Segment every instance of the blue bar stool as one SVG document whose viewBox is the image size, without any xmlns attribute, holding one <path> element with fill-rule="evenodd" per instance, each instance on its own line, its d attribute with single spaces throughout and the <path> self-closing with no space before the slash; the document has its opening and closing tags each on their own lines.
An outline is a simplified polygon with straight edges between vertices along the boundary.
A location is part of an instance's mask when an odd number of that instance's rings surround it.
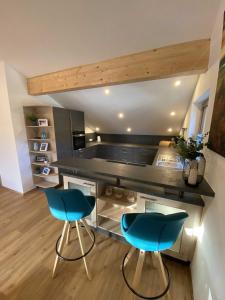
<svg viewBox="0 0 225 300">
<path fill-rule="evenodd" d="M 56 243 L 56 256 L 52 276 L 54 277 L 56 273 L 56 269 L 60 258 L 67 261 L 75 261 L 81 259 L 83 259 L 84 264 L 88 278 L 91 280 L 91 275 L 88 269 L 86 261 L 85 256 L 90 253 L 95 243 L 95 236 L 93 231 L 89 227 L 85 219 L 91 213 L 94 208 L 95 204 L 95 198 L 92 196 L 86 196 L 79 190 L 75 189 L 61 190 L 57 190 L 53 188 L 49 188 L 44 190 L 48 201 L 49 208 L 51 213 L 56 219 L 64 221 L 64 225 L 62 233 L 59 237 Z M 63 257 L 61 253 L 65 242 L 66 241 L 68 245 L 69 240 L 70 230 L 72 228 L 76 228 L 80 246 L 82 255 L 78 257 L 74 258 Z M 84 252 L 84 246 L 82 230 L 80 230 L 81 222 L 93 242 L 88 251 Z M 75 222 L 75 226 L 71 227 L 71 222 Z"/>
<path fill-rule="evenodd" d="M 175 243 L 182 228 L 184 222 L 188 215 L 188 214 L 182 212 L 168 215 L 164 215 L 160 213 L 132 213 L 123 215 L 121 221 L 121 230 L 127 242 L 132 245 L 132 248 L 126 253 L 121 266 L 123 277 L 128 288 L 137 296 L 144 299 L 158 299 L 166 295 L 170 299 L 171 299 L 169 291 L 170 283 L 170 277 L 168 268 L 163 262 L 161 256 L 160 251 L 170 249 Z M 156 296 L 144 296 L 137 292 L 136 289 L 139 282 L 144 262 L 145 254 L 147 252 L 154 253 L 158 259 L 165 287 L 165 290 Z M 139 255 L 132 286 L 128 282 L 125 275 L 124 269 L 132 255 L 133 255 L 137 247 L 139 250 Z"/>
</svg>

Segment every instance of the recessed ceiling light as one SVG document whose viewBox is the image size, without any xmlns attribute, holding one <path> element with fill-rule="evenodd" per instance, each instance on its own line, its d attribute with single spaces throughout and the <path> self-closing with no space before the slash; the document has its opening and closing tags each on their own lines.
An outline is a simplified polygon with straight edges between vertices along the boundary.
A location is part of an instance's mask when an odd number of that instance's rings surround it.
<svg viewBox="0 0 225 300">
<path fill-rule="evenodd" d="M 122 113 L 120 113 L 119 112 L 118 117 L 122 119 L 123 117 L 124 119 L 124 114 Z"/>
<path fill-rule="evenodd" d="M 109 89 L 105 89 L 104 91 L 107 96 L 110 92 L 110 90 Z"/>
<path fill-rule="evenodd" d="M 171 132 L 173 131 L 172 128 L 167 128 L 169 129 L 166 131 Z"/>
<path fill-rule="evenodd" d="M 129 126 L 127 129 L 127 132 L 131 132 L 132 130 Z"/>
<path fill-rule="evenodd" d="M 172 116 L 175 116 L 176 114 L 177 113 L 173 111 L 169 114 Z"/>
<path fill-rule="evenodd" d="M 180 80 L 177 80 L 177 82 L 176 80 L 174 84 L 176 87 L 181 85 L 181 81 Z"/>
<path fill-rule="evenodd" d="M 95 130 L 98 131 L 101 129 L 98 127 L 96 127 Z"/>
</svg>

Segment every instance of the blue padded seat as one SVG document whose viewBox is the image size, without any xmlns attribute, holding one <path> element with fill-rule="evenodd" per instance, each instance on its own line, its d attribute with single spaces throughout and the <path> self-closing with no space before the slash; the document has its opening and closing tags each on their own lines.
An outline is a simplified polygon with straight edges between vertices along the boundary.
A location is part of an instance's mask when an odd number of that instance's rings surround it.
<svg viewBox="0 0 225 300">
<path fill-rule="evenodd" d="M 52 215 L 56 218 L 60 220 L 67 221 L 75 221 L 84 218 L 89 215 L 92 211 L 95 205 L 95 197 L 91 196 L 85 196 L 80 190 L 76 189 L 61 190 L 57 190 L 53 188 L 49 188 L 44 190 L 47 197 L 49 208 Z"/>
<path fill-rule="evenodd" d="M 125 238 L 132 246 L 141 250 L 148 251 L 160 251 L 165 250 L 171 248 L 176 241 L 179 234 L 181 230 L 183 224 L 188 215 L 187 213 L 181 212 L 182 213 L 177 213 L 166 215 L 159 213 L 137 213 L 123 214 L 121 222 L 121 229 L 123 234 Z"/>
</svg>

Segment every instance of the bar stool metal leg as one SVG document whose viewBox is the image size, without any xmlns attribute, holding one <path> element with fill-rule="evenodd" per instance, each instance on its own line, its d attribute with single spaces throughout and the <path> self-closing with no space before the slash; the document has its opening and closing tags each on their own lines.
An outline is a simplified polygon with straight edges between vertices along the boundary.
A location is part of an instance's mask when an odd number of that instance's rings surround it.
<svg viewBox="0 0 225 300">
<path fill-rule="evenodd" d="M 76 227 L 78 235 L 78 237 L 80 245 L 82 255 L 85 255 L 84 248 L 83 234 L 81 230 L 80 232 L 79 225 L 78 221 L 76 221 Z M 91 278 L 92 278 L 90 273 L 89 273 L 86 261 L 86 259 L 84 256 L 83 259 L 84 264 L 88 279 L 91 280 Z"/>
<path fill-rule="evenodd" d="M 70 222 L 66 221 L 65 221 L 63 229 L 61 238 L 60 243 L 58 248 L 60 252 L 62 251 L 65 240 L 65 236 L 67 227 L 69 225 L 68 223 Z M 55 262 L 54 264 L 52 276 L 54 278 L 56 273 L 56 269 L 60 258 L 57 253 L 56 255 Z"/>
</svg>

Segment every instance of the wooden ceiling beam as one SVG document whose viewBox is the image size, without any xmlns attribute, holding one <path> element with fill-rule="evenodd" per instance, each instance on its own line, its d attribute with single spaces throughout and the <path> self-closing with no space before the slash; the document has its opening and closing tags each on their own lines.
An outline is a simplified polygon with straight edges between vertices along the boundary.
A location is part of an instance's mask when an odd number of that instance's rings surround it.
<svg viewBox="0 0 225 300">
<path fill-rule="evenodd" d="M 210 39 L 202 39 L 164 47 L 143 52 L 128 55 L 92 64 L 75 67 L 55 72 L 37 76 L 27 79 L 28 91 L 29 95 L 37 95 L 54 93 L 82 89 L 99 87 L 147 80 L 152 80 L 185 75 L 198 74 L 206 71 L 208 67 L 210 44 Z"/>
</svg>

